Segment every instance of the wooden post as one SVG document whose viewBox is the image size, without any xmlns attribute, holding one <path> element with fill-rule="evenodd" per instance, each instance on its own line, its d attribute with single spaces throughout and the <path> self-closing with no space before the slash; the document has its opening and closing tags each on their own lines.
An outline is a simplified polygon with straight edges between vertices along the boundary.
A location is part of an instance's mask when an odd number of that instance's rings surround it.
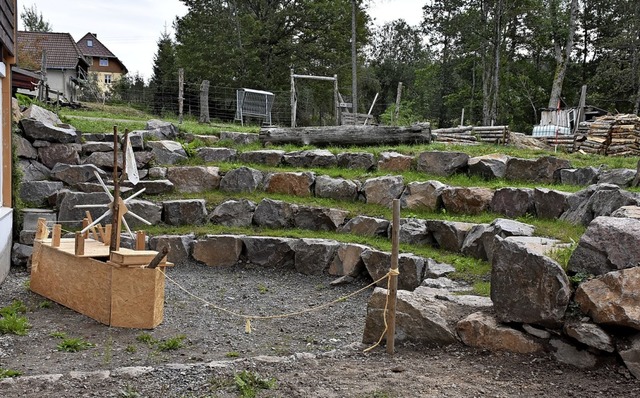
<svg viewBox="0 0 640 398">
<path fill-rule="evenodd" d="M 80 256 L 80 255 L 84 255 L 85 243 L 85 239 L 82 233 L 78 231 L 75 235 L 75 255 Z"/>
<path fill-rule="evenodd" d="M 36 233 L 35 238 L 37 240 L 42 240 L 47 238 L 48 236 L 48 230 L 46 224 L 46 219 L 44 218 L 38 218 Z"/>
<path fill-rule="evenodd" d="M 397 90 L 396 104 L 394 111 L 393 125 L 397 125 L 399 116 L 400 102 L 401 104 L 402 89 L 403 83 L 399 82 Z"/>
<path fill-rule="evenodd" d="M 105 246 L 110 246 L 110 244 L 112 236 L 112 224 L 106 224 L 105 227 L 104 240 L 103 242 Z"/>
<path fill-rule="evenodd" d="M 146 235 L 145 231 L 136 231 L 136 238 L 135 249 L 138 250 L 145 250 L 146 242 Z"/>
<path fill-rule="evenodd" d="M 339 102 L 338 95 L 339 94 L 338 87 L 338 78 L 337 74 L 334 74 L 334 94 L 335 114 L 336 126 L 340 126 L 341 125 L 340 114 Z"/>
<path fill-rule="evenodd" d="M 114 126 L 114 165 L 113 174 L 114 194 L 113 192 L 114 199 L 112 206 L 112 223 L 110 243 L 110 252 L 118 250 L 120 241 L 120 215 L 119 206 L 120 188 L 118 172 L 118 150 L 119 144 L 117 126 Z"/>
<path fill-rule="evenodd" d="M 200 91 L 200 112 L 199 123 L 210 123 L 209 108 L 209 86 L 210 82 L 207 80 L 203 80 L 201 84 Z"/>
<path fill-rule="evenodd" d="M 183 99 L 184 91 L 184 69 L 180 68 L 178 71 L 179 88 L 178 93 L 178 110 L 179 116 L 178 120 L 179 124 L 182 124 L 183 120 L 183 103 L 184 97 Z"/>
<path fill-rule="evenodd" d="M 395 348 L 396 311 L 397 293 L 397 279 L 399 248 L 399 231 L 400 209 L 400 199 L 393 199 L 392 241 L 391 268 L 391 273 L 389 281 L 388 314 L 385 314 L 387 322 L 387 330 L 386 341 L 387 353 L 393 355 Z"/>
<path fill-rule="evenodd" d="M 82 221 L 82 230 L 83 230 L 88 227 L 89 223 L 89 219 L 85 217 Z M 88 230 L 83 233 L 83 238 L 86 239 L 88 238 Z"/>
<path fill-rule="evenodd" d="M 462 108 L 461 117 L 460 126 L 464 126 L 464 120 L 465 112 L 465 108 Z"/>
<path fill-rule="evenodd" d="M 52 247 L 58 247 L 60 246 L 61 232 L 61 225 L 56 223 L 53 227 L 52 240 Z"/>
<path fill-rule="evenodd" d="M 94 240 L 97 241 L 99 241 L 99 239 L 97 231 L 95 226 L 92 226 L 90 229 L 91 232 Z M 85 213 L 85 215 L 89 225 L 93 223 L 93 220 L 91 215 L 89 211 L 87 210 Z M 83 223 L 83 225 L 83 230 L 85 227 Z"/>
<path fill-rule="evenodd" d="M 291 96 L 290 100 L 291 112 L 291 127 L 296 127 L 296 111 L 297 105 L 295 95 L 295 78 L 293 69 L 291 69 Z"/>
</svg>

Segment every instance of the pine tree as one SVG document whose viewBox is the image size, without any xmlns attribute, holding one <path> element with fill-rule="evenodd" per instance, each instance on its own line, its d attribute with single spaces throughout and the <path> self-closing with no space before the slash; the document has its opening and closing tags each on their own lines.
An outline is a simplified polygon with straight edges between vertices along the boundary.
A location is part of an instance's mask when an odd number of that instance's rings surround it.
<svg viewBox="0 0 640 398">
<path fill-rule="evenodd" d="M 39 13 L 37 8 L 34 3 L 31 7 L 23 6 L 23 12 L 19 15 L 27 31 L 44 32 L 52 32 L 52 28 L 49 22 L 44 20 L 42 13 Z"/>
<path fill-rule="evenodd" d="M 163 115 L 167 113 L 177 113 L 178 83 L 175 44 L 168 33 L 165 28 L 158 41 L 158 50 L 154 57 L 153 74 L 149 85 L 153 96 L 152 105 L 152 112 L 156 114 Z"/>
</svg>

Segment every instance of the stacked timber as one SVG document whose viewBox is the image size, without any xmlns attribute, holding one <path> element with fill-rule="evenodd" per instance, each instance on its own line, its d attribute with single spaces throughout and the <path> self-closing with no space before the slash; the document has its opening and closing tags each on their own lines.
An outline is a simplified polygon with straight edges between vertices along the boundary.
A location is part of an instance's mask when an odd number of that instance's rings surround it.
<svg viewBox="0 0 640 398">
<path fill-rule="evenodd" d="M 549 137 L 539 137 L 540 140 L 545 143 L 551 147 L 561 150 L 568 153 L 571 153 L 575 151 L 576 136 L 572 135 L 558 135 L 557 137 L 553 136 Z"/>
<path fill-rule="evenodd" d="M 472 133 L 477 137 L 478 141 L 486 143 L 507 145 L 510 141 L 510 134 L 508 126 L 481 126 L 477 127 L 473 127 Z"/>
<path fill-rule="evenodd" d="M 460 126 L 460 127 L 436 129 L 431 132 L 437 137 L 436 141 L 442 142 L 459 143 L 474 143 L 478 142 L 507 145 L 510 141 L 510 132 L 508 126 Z"/>
<path fill-rule="evenodd" d="M 375 123 L 374 117 L 372 115 L 359 113 L 354 115 L 353 113 L 343 112 L 341 114 L 341 125 L 365 125 L 365 121 L 367 125 L 374 125 Z"/>
<path fill-rule="evenodd" d="M 588 130 L 586 134 L 586 139 L 579 144 L 579 150 L 588 153 L 616 156 L 636 156 L 640 155 L 640 117 L 630 114 L 620 114 L 603 116 L 588 124 Z"/>
</svg>

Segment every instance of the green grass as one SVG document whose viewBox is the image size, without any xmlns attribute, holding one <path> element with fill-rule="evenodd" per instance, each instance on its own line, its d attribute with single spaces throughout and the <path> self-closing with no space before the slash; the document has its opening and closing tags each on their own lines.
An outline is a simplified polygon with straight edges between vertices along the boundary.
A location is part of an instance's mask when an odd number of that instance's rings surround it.
<svg viewBox="0 0 640 398">
<path fill-rule="evenodd" d="M 256 397 L 259 391 L 265 389 L 271 389 L 276 387 L 276 378 L 264 378 L 252 371 L 244 370 L 234 375 L 234 383 L 241 397 L 246 398 L 252 398 Z"/>
<path fill-rule="evenodd" d="M 159 342 L 157 347 L 159 351 L 166 351 L 177 350 L 183 347 L 184 343 L 183 342 L 186 336 L 182 334 L 177 336 L 176 336 Z"/>
<path fill-rule="evenodd" d="M 136 336 L 136 340 L 149 346 L 152 346 L 157 343 L 157 341 L 151 334 L 144 332 Z"/>
<path fill-rule="evenodd" d="M 23 336 L 27 334 L 29 329 L 31 326 L 25 316 L 20 315 L 26 313 L 27 307 L 20 300 L 14 300 L 11 304 L 0 309 L 0 334 L 13 334 Z"/>
<path fill-rule="evenodd" d="M 81 338 L 70 338 L 66 337 L 56 347 L 58 351 L 67 352 L 77 352 L 89 349 L 90 348 L 95 347 L 95 344 L 89 342 Z"/>
<path fill-rule="evenodd" d="M 15 377 L 21 376 L 22 374 L 22 372 L 10 369 L 1 368 L 0 366 L 0 379 Z"/>
</svg>

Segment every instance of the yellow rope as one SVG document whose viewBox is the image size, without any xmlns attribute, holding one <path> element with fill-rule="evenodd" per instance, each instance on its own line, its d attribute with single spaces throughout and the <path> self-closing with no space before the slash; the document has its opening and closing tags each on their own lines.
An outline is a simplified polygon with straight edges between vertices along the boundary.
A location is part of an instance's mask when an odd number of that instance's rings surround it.
<svg viewBox="0 0 640 398">
<path fill-rule="evenodd" d="M 389 295 L 390 290 L 390 286 L 391 278 L 387 278 L 387 292 L 385 304 L 383 314 L 383 318 L 384 328 L 377 342 L 373 345 L 364 350 L 365 353 L 370 351 L 381 344 L 382 340 L 386 335 L 388 329 L 387 318 L 387 312 L 389 301 L 390 293 Z M 400 274 L 399 269 L 391 268 L 387 275 L 388 276 L 394 275 L 396 276 Z"/>
<path fill-rule="evenodd" d="M 339 302 L 345 301 L 350 298 L 359 294 L 383 280 L 389 277 L 391 271 L 372 283 L 356 291 L 327 303 L 323 304 L 304 310 L 287 313 L 283 314 L 263 316 L 257 315 L 249 315 L 241 314 L 231 310 L 217 306 L 207 300 L 193 294 L 173 279 L 167 275 L 164 271 L 160 269 L 160 273 L 161 271 L 167 279 L 188 295 L 195 299 L 200 301 L 217 310 L 231 315 L 245 319 L 245 333 L 251 333 L 251 320 L 258 319 L 262 320 L 279 319 L 296 316 L 320 310 L 330 306 Z"/>
</svg>

